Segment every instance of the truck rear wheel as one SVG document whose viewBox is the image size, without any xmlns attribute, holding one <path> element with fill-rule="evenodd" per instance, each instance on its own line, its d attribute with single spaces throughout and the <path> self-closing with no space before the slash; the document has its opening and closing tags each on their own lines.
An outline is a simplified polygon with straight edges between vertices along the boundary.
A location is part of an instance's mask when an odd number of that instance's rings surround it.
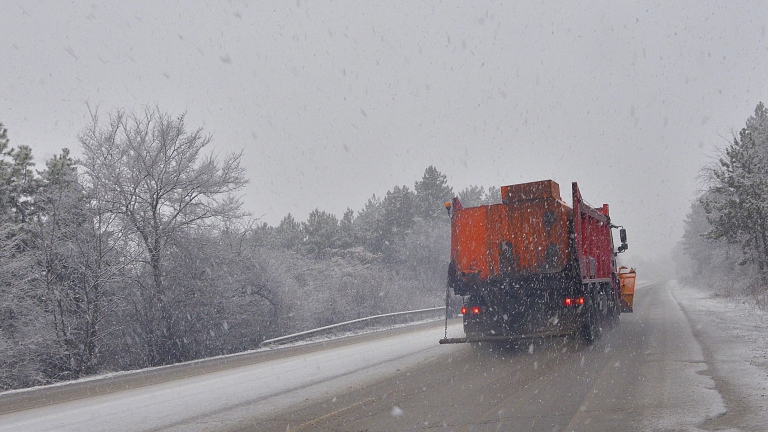
<svg viewBox="0 0 768 432">
<path fill-rule="evenodd" d="M 597 306 L 590 296 L 588 297 L 585 306 L 587 311 L 584 322 L 582 325 L 582 335 L 587 344 L 591 344 L 595 341 L 600 338 L 602 332 L 600 315 Z"/>
<path fill-rule="evenodd" d="M 598 313 L 598 317 L 601 324 L 607 320 L 609 316 L 609 309 L 608 298 L 606 294 L 603 286 L 600 286 L 597 295 L 596 308 Z"/>
<path fill-rule="evenodd" d="M 618 294 L 614 290 L 612 284 L 607 284 L 605 288 L 609 301 L 609 311 L 607 319 L 607 324 L 611 329 L 619 325 L 620 321 L 620 305 L 618 299 Z"/>
</svg>

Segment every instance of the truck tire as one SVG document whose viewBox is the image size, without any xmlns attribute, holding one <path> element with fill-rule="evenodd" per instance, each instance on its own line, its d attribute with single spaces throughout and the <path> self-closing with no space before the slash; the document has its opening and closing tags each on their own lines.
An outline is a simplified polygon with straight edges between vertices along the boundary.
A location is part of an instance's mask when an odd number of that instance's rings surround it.
<svg viewBox="0 0 768 432">
<path fill-rule="evenodd" d="M 620 311 L 621 311 L 617 293 L 613 289 L 613 285 L 607 284 L 605 287 L 606 293 L 609 299 L 609 312 L 608 316 L 607 323 L 608 328 L 612 329 L 616 327 L 620 324 Z"/>
<path fill-rule="evenodd" d="M 596 308 L 598 312 L 598 317 L 601 324 L 607 321 L 610 313 L 609 304 L 608 298 L 603 286 L 601 285 L 598 290 L 597 295 Z"/>
<path fill-rule="evenodd" d="M 586 308 L 586 313 L 584 321 L 582 325 L 582 336 L 587 344 L 591 344 L 600 338 L 602 332 L 599 312 L 595 300 L 594 302 L 590 295 L 587 299 L 585 306 Z"/>
</svg>

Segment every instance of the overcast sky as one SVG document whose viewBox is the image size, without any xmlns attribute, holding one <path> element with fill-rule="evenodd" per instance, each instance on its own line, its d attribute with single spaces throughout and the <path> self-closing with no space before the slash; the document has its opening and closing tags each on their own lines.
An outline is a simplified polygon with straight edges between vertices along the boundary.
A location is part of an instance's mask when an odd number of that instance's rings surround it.
<svg viewBox="0 0 768 432">
<path fill-rule="evenodd" d="M 683 220 L 701 185 L 696 175 L 735 130 L 740 129 L 759 101 L 766 101 L 768 67 L 767 10 L 762 2 L 664 2 L 638 5 L 633 2 L 562 2 L 531 5 L 526 2 L 377 2 L 214 2 L 134 0 L 129 2 L 0 1 L 0 121 L 8 128 L 12 146 L 31 145 L 39 168 L 64 146 L 79 154 L 77 135 L 88 122 L 88 104 L 106 113 L 120 107 L 139 111 L 146 103 L 175 114 L 187 113 L 188 124 L 211 133 L 218 153 L 243 152 L 251 183 L 243 193 L 246 209 L 274 226 L 289 212 L 302 221 L 314 207 L 341 215 L 348 206 L 359 211 L 372 193 L 380 196 L 397 184 L 412 187 L 430 164 L 440 169 L 456 192 L 468 185 L 496 186 L 551 178 L 560 183 L 564 200 L 570 202 L 570 182 L 578 181 L 585 199 L 593 204 L 610 203 L 613 221 L 628 228 L 632 253 L 648 257 L 669 251 L 682 235 Z"/>
</svg>

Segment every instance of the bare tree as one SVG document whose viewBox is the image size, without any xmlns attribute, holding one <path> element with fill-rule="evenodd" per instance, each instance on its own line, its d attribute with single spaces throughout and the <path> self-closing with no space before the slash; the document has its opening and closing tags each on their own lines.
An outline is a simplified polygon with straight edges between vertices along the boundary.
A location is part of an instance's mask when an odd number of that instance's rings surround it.
<svg viewBox="0 0 768 432">
<path fill-rule="evenodd" d="M 176 234 L 212 222 L 241 216 L 241 202 L 232 195 L 247 183 L 240 162 L 242 153 L 219 158 L 211 152 L 205 152 L 213 139 L 199 128 L 188 133 L 183 115 L 175 118 L 155 108 L 145 108 L 142 113 L 136 114 L 118 110 L 102 122 L 97 113 L 92 113 L 92 124 L 80 135 L 79 140 L 83 147 L 85 174 L 92 187 L 97 189 L 111 213 L 121 216 L 123 223 L 135 233 L 138 243 L 145 253 L 144 263 L 148 266 L 150 280 L 148 284 L 137 278 L 143 301 L 137 305 L 137 314 L 143 318 L 143 328 L 149 364 L 161 364 L 171 361 L 173 347 L 168 338 L 171 324 L 171 314 L 166 303 L 164 276 L 164 256 L 167 246 Z"/>
<path fill-rule="evenodd" d="M 69 151 L 65 148 L 60 156 L 55 156 L 46 163 L 46 170 L 41 173 L 43 185 L 35 203 L 39 209 L 31 224 L 36 263 L 42 271 L 38 280 L 44 300 L 44 308 L 61 349 L 58 365 L 59 376 L 73 378 L 93 373 L 98 370 L 104 318 L 114 309 L 117 300 L 110 288 L 128 261 L 120 250 L 122 230 L 114 228 L 117 216 L 106 213 L 94 197 L 95 191 L 85 189 L 79 180 L 75 161 L 69 157 Z"/>
</svg>

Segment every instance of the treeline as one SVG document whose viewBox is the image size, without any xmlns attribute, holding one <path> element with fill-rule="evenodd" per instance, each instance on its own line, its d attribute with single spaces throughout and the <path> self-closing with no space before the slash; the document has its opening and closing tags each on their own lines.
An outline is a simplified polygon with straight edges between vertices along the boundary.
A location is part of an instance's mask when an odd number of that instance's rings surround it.
<svg viewBox="0 0 768 432">
<path fill-rule="evenodd" d="M 412 188 L 397 185 L 382 197 L 372 196 L 358 213 L 350 209 L 340 218 L 316 208 L 304 222 L 287 215 L 276 227 L 257 222 L 246 216 L 236 195 L 247 182 L 239 153 L 218 158 L 208 149 L 212 139 L 200 129 L 189 130 L 183 116 L 172 117 L 150 107 L 141 113 L 117 111 L 102 119 L 97 113 L 79 136 L 83 160 L 74 160 L 66 149 L 46 162 L 44 170 L 36 170 L 29 146 L 11 147 L 6 128 L 0 127 L 0 390 L 37 385 L 104 372 L 160 365 L 253 349 L 266 338 L 374 314 L 441 305 L 444 297 L 450 234 L 449 219 L 442 204 L 455 195 L 444 174 L 430 166 Z M 499 201 L 499 190 L 470 187 L 458 193 L 465 205 Z"/>
<path fill-rule="evenodd" d="M 702 171 L 704 190 L 700 197 L 693 202 L 685 223 L 685 233 L 681 243 L 685 252 L 691 260 L 690 267 L 685 272 L 685 276 L 695 283 L 708 287 L 725 295 L 744 294 L 752 295 L 762 307 L 768 306 L 768 111 L 763 103 L 759 103 L 743 128 L 733 136 L 732 142 L 722 151 L 718 160 Z"/>
</svg>

